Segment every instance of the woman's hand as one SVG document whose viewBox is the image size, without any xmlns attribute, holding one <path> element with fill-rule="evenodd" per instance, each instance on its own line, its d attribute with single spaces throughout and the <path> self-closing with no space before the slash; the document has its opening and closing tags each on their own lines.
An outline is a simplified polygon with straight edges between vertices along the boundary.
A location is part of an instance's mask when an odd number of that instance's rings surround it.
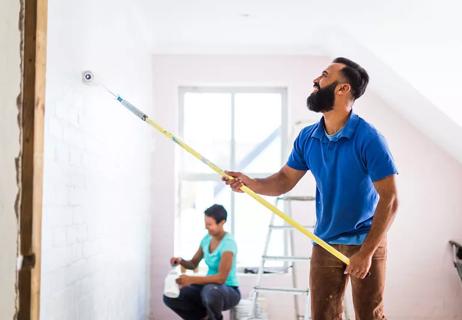
<svg viewBox="0 0 462 320">
<path fill-rule="evenodd" d="M 180 257 L 172 257 L 170 260 L 171 267 L 172 266 L 177 266 L 181 264 L 182 258 Z"/>
<path fill-rule="evenodd" d="M 176 280 L 177 284 L 181 286 L 182 287 L 188 286 L 192 284 L 193 284 L 193 277 L 186 275 L 180 275 Z"/>
</svg>

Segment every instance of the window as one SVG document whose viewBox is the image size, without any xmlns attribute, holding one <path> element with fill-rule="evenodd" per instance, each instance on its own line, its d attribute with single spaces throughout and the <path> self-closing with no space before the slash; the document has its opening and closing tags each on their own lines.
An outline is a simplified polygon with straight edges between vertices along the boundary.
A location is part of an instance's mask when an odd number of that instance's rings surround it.
<svg viewBox="0 0 462 320">
<path fill-rule="evenodd" d="M 285 161 L 287 146 L 287 97 L 285 88 L 180 88 L 179 94 L 180 108 L 180 134 L 184 141 L 221 168 L 244 172 L 253 177 L 263 177 L 275 173 Z M 176 223 L 176 252 L 185 257 L 190 257 L 195 253 L 202 238 L 206 233 L 203 220 L 203 211 L 214 203 L 222 204 L 228 211 L 227 231 L 233 233 L 238 245 L 238 267 L 259 266 L 271 212 L 245 194 L 234 193 L 222 182 L 220 177 L 205 165 L 185 152 L 180 152 L 179 157 L 179 208 Z M 284 240 L 281 232 L 281 239 L 277 239 L 277 235 L 272 236 L 271 248 L 279 255 L 283 252 Z M 266 198 L 274 204 L 274 198 Z"/>
</svg>

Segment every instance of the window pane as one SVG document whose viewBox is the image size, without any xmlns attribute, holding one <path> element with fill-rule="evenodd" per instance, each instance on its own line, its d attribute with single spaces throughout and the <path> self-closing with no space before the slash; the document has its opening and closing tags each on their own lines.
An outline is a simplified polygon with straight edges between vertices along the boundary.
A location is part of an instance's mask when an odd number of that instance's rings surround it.
<svg viewBox="0 0 462 320">
<path fill-rule="evenodd" d="M 248 172 L 272 172 L 278 170 L 281 164 L 281 134 L 280 130 L 281 124 L 281 101 L 282 97 L 280 93 L 239 93 L 235 95 L 235 129 L 236 151 L 236 169 Z"/>
<path fill-rule="evenodd" d="M 231 222 L 230 209 L 230 200 L 231 194 L 228 188 L 222 189 L 217 193 L 217 184 L 223 184 L 218 181 L 181 181 L 180 209 L 179 218 L 177 222 L 178 232 L 179 250 L 178 254 L 188 259 L 192 257 L 197 250 L 202 239 L 207 233 L 207 231 L 204 226 L 204 210 L 216 203 L 223 205 L 228 212 L 229 217 L 225 227 L 226 231 L 230 231 Z"/>
<path fill-rule="evenodd" d="M 183 97 L 183 111 L 182 132 L 184 140 L 211 161 L 224 169 L 231 168 L 234 149 L 234 169 L 250 173 L 267 175 L 280 169 L 281 163 L 281 152 L 282 94 L 277 92 L 271 93 L 256 92 L 230 93 L 205 92 L 201 88 L 202 92 L 186 92 Z M 176 223 L 176 253 L 189 259 L 196 251 L 201 240 L 207 232 L 204 227 L 203 211 L 214 203 L 221 203 L 228 211 L 229 217 L 224 229 L 231 231 L 231 220 L 234 220 L 234 234 L 238 247 L 238 267 L 255 267 L 260 265 L 265 241 L 272 212 L 262 206 L 248 195 L 231 193 L 228 187 L 224 186 L 217 176 L 215 181 L 208 180 L 213 173 L 202 163 L 186 153 L 182 152 L 180 165 L 180 190 L 179 213 Z M 284 232 L 273 230 L 268 255 L 284 255 Z M 268 267 L 282 266 L 285 262 L 269 261 L 264 265 Z M 231 200 L 234 196 L 235 209 L 231 212 Z M 281 223 L 280 219 L 275 217 L 276 223 Z M 268 198 L 273 204 L 275 198 Z M 234 140 L 230 133 L 234 132 Z M 233 131 L 230 126 L 234 123 Z"/>
<path fill-rule="evenodd" d="M 235 194 L 235 238 L 238 245 L 238 266 L 257 267 L 260 265 L 269 224 L 272 212 L 258 203 L 252 198 L 244 194 Z M 284 251 L 284 240 L 283 231 L 274 230 L 272 234 L 269 248 L 268 255 L 283 255 Z M 265 267 L 281 266 L 283 263 L 276 261 L 268 261 L 265 265 Z M 274 198 L 265 197 L 267 200 L 274 204 Z M 280 223 L 280 218 L 276 217 L 274 223 Z"/>
<path fill-rule="evenodd" d="M 184 98 L 183 139 L 191 146 L 205 157 L 217 165 L 222 168 L 230 168 L 230 162 L 231 156 L 230 152 L 231 134 L 231 94 L 227 93 L 200 93 L 186 92 Z M 182 160 L 183 162 L 182 171 L 186 172 L 203 173 L 209 173 L 210 169 L 189 154 L 182 153 Z"/>
</svg>

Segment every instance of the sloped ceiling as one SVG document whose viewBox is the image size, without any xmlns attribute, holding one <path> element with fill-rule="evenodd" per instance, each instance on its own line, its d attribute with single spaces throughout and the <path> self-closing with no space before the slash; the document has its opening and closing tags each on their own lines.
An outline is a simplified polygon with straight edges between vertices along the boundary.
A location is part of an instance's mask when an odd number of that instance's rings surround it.
<svg viewBox="0 0 462 320">
<path fill-rule="evenodd" d="M 137 0 L 137 8 L 146 20 L 149 30 L 144 30 L 153 53 L 174 54 L 304 54 L 325 55 L 330 57 L 347 56 L 357 60 L 371 72 L 371 86 L 399 112 L 423 132 L 462 162 L 462 90 L 459 79 L 462 74 L 462 35 L 461 2 L 444 0 L 373 1 L 367 0 L 350 1 L 272 0 L 235 0 L 231 1 L 217 0 L 172 0 L 168 1 L 152 0 Z M 311 81 L 312 75 L 307 75 L 307 81 Z"/>
</svg>

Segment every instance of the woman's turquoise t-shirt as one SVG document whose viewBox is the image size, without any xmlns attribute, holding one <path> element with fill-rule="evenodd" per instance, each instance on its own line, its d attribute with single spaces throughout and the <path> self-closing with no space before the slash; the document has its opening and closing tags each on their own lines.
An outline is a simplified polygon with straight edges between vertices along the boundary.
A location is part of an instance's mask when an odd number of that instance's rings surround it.
<svg viewBox="0 0 462 320">
<path fill-rule="evenodd" d="M 201 242 L 200 246 L 203 252 L 204 256 L 204 260 L 208 268 L 207 275 L 214 275 L 219 273 L 219 266 L 221 261 L 221 257 L 223 253 L 228 251 L 233 253 L 232 266 L 226 281 L 225 284 L 229 286 L 238 286 L 238 282 L 236 274 L 236 266 L 237 246 L 232 236 L 227 232 L 221 241 L 212 253 L 210 253 L 210 243 L 212 238 L 209 234 L 204 237 Z"/>
</svg>

